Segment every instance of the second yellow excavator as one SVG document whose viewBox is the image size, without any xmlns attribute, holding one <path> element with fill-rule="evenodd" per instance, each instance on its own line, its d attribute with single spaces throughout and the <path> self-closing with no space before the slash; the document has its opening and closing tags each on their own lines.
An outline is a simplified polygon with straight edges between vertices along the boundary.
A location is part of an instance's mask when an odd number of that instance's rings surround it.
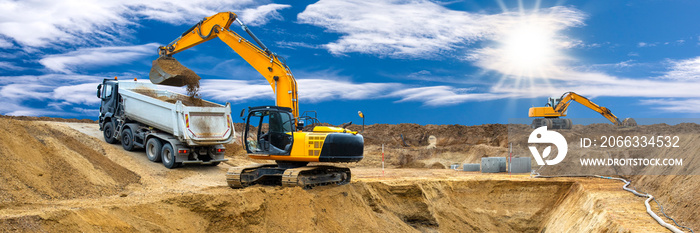
<svg viewBox="0 0 700 233">
<path fill-rule="evenodd" d="M 172 55 L 217 37 L 225 43 L 246 61 L 268 81 L 275 94 L 275 106 L 250 107 L 245 117 L 246 123 L 242 136 L 242 142 L 249 156 L 254 159 L 273 160 L 276 164 L 256 164 L 251 166 L 230 168 L 226 175 L 228 185 L 234 189 L 256 184 L 280 184 L 284 186 L 300 186 L 306 188 L 322 185 L 335 184 L 344 184 L 350 182 L 351 174 L 349 168 L 332 166 L 307 166 L 309 162 L 357 162 L 363 159 L 364 140 L 362 135 L 357 132 L 345 129 L 350 124 L 346 123 L 341 127 L 315 126 L 311 132 L 301 131 L 304 127 L 303 119 L 314 120 L 316 117 L 300 116 L 298 106 L 297 83 L 289 68 L 281 58 L 269 50 L 232 12 L 222 12 L 202 20 L 169 44 L 159 48 L 160 59 L 173 60 Z M 149 77 L 153 83 L 165 85 L 182 86 L 193 81 L 187 74 L 194 74 L 190 70 L 183 67 L 160 67 L 157 59 Z M 238 23 L 245 32 L 256 42 L 256 46 L 229 28 L 233 22 Z M 240 114 L 244 117 L 245 109 Z M 175 72 L 184 70 L 188 72 Z M 199 81 L 197 76 L 195 82 Z"/>
<path fill-rule="evenodd" d="M 638 125 L 635 120 L 631 118 L 627 118 L 622 121 L 619 120 L 608 108 L 600 106 L 594 103 L 587 98 L 572 92 L 566 92 L 559 98 L 549 98 L 545 107 L 531 107 L 529 110 L 529 117 L 544 117 L 540 118 L 534 119 L 531 125 L 532 128 L 538 128 L 542 126 L 547 126 L 548 129 L 571 129 L 573 125 L 571 119 L 563 119 L 559 117 L 567 116 L 567 110 L 573 100 L 599 113 L 616 125 L 623 127 L 630 127 Z"/>
</svg>

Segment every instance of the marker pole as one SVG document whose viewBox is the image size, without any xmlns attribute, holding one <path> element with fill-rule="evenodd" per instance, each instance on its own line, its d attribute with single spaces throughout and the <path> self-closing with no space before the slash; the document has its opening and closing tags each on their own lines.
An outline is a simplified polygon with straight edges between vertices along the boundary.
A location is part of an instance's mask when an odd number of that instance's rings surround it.
<svg viewBox="0 0 700 233">
<path fill-rule="evenodd" d="M 383 177 L 385 175 L 384 166 L 385 168 L 384 163 L 384 144 L 382 144 L 382 175 Z"/>
</svg>

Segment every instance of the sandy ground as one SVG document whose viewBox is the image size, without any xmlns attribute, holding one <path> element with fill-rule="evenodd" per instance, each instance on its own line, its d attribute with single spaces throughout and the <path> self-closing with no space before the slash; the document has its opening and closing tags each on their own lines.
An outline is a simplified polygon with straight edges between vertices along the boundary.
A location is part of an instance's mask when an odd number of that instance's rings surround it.
<svg viewBox="0 0 700 233">
<path fill-rule="evenodd" d="M 230 151 L 235 145 L 227 146 L 230 162 L 215 167 L 191 166 L 170 170 L 147 160 L 143 151 L 125 152 L 119 144 L 112 145 L 104 142 L 96 124 L 25 121 L 0 118 L 0 152 L 7 162 L 1 164 L 0 203 L 0 231 L 48 231 L 171 232 L 175 231 L 194 232 L 397 232 L 565 232 L 569 231 L 667 232 L 645 213 L 643 200 L 621 189 L 622 183 L 610 180 L 579 178 L 538 179 L 525 175 L 489 174 L 463 172 L 446 169 L 404 168 L 398 157 L 396 164 L 382 172 L 375 156 L 365 162 L 352 165 L 353 183 L 344 186 L 322 187 L 309 190 L 264 186 L 236 190 L 226 187 L 224 175 L 229 166 L 256 162 L 240 156 L 241 151 Z M 460 151 L 453 151 L 451 156 L 427 158 L 456 160 Z M 500 151 L 497 140 L 493 140 L 492 150 Z M 413 154 L 406 152 L 405 157 Z"/>
</svg>

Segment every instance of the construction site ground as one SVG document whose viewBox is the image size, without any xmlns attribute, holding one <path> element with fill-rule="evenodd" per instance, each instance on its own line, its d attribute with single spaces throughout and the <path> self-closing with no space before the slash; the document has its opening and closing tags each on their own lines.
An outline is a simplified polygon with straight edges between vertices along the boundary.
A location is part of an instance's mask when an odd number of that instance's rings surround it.
<svg viewBox="0 0 700 233">
<path fill-rule="evenodd" d="M 531 178 L 529 174 L 485 174 L 444 169 L 452 163 L 478 162 L 481 157 L 504 156 L 507 151 L 507 129 L 500 125 L 466 126 L 372 125 L 366 129 L 365 161 L 349 165 L 354 175 L 349 185 L 318 187 L 310 190 L 259 185 L 242 189 L 231 189 L 226 185 L 224 174 L 229 167 L 261 162 L 248 159 L 238 143 L 227 145 L 227 162 L 215 167 L 192 165 L 170 170 L 159 163 L 149 162 L 142 150 L 127 152 L 118 144 L 106 144 L 96 123 L 28 120 L 2 117 L 0 121 L 0 153 L 4 159 L 0 166 L 0 231 L 55 232 L 131 232 L 135 231 L 160 232 L 493 232 L 668 232 L 647 214 L 643 199 L 623 190 L 620 181 L 591 178 Z M 635 187 L 658 197 L 666 212 L 683 224 L 698 230 L 698 178 L 694 176 L 645 176 L 631 178 Z M 425 149 L 428 135 L 437 135 L 439 148 Z M 381 169 L 381 144 L 385 146 L 385 171 Z"/>
</svg>

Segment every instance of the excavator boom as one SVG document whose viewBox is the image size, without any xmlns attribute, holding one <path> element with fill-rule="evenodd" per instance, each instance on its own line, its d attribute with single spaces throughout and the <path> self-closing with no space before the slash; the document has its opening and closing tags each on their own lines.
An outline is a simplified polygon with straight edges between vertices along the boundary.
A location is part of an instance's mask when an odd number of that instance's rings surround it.
<svg viewBox="0 0 700 233">
<path fill-rule="evenodd" d="M 299 116 L 297 90 L 297 83 L 290 70 L 287 66 L 278 56 L 273 53 L 237 18 L 237 15 L 231 12 L 222 12 L 210 17 L 205 18 L 191 28 L 186 31 L 179 37 L 169 44 L 159 48 L 159 53 L 162 58 L 154 61 L 154 70 L 164 70 L 159 64 L 159 60 L 164 59 L 197 45 L 215 38 L 218 38 L 230 47 L 245 60 L 268 81 L 275 93 L 276 99 L 276 106 L 291 108 L 295 118 Z M 176 79 L 181 79 L 187 77 L 178 73 L 174 74 L 166 72 L 151 72 L 150 77 L 151 81 L 157 84 L 173 85 L 169 83 L 181 84 L 186 82 Z M 253 44 L 249 41 L 230 29 L 234 21 L 241 25 L 242 29 L 247 32 L 260 47 Z M 177 69 L 169 69 L 172 70 L 190 70 L 184 67 Z"/>
</svg>

